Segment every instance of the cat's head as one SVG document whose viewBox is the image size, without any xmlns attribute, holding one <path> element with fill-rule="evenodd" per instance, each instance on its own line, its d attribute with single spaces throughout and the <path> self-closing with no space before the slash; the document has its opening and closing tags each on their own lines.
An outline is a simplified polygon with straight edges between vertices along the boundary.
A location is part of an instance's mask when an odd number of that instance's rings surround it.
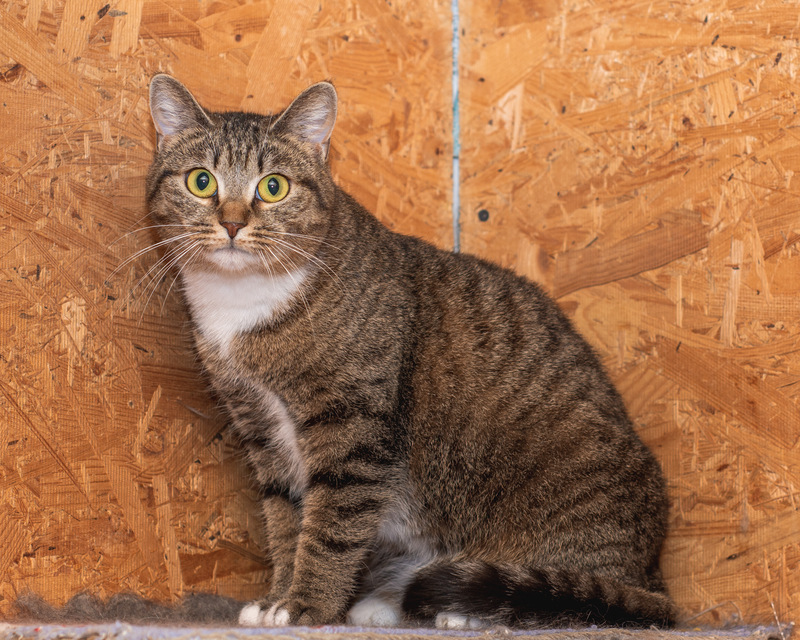
<svg viewBox="0 0 800 640">
<path fill-rule="evenodd" d="M 324 82 L 312 86 L 299 95 L 283 113 L 269 116 L 238 112 L 216 113 L 203 109 L 184 85 L 164 74 L 155 76 L 150 83 L 150 108 L 158 138 L 157 150 L 147 178 L 148 206 L 173 264 L 182 269 L 200 269 L 233 273 L 262 272 L 277 275 L 305 267 L 315 261 L 315 255 L 328 230 L 335 191 L 326 160 L 337 109 L 337 96 L 332 84 Z"/>
</svg>

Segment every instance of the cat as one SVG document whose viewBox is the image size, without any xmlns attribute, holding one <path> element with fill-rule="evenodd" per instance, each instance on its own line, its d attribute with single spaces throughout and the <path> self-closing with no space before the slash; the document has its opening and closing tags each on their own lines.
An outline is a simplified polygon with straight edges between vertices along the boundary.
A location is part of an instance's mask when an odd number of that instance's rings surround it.
<svg viewBox="0 0 800 640">
<path fill-rule="evenodd" d="M 243 607 L 238 618 L 242 625 L 319 625 L 340 622 L 388 628 L 416 621 L 444 628 L 475 629 L 493 625 L 537 626 L 557 620 L 596 624 L 671 625 L 676 617 L 658 566 L 668 511 L 665 484 L 659 464 L 637 436 L 622 401 L 590 347 L 541 287 L 505 269 L 469 255 L 440 250 L 421 240 L 390 231 L 333 182 L 327 159 L 338 106 L 333 84 L 320 82 L 303 91 L 281 114 L 206 111 L 179 81 L 161 73 L 150 81 L 150 106 L 158 141 L 146 185 L 148 208 L 177 271 L 192 323 L 197 351 L 218 398 L 223 402 L 261 492 L 274 578 L 266 597 Z"/>
</svg>

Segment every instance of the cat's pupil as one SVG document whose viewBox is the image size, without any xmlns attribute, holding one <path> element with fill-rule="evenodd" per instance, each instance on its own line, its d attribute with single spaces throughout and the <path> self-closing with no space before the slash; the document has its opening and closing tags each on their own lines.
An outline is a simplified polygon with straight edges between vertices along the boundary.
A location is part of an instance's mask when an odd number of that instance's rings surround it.
<svg viewBox="0 0 800 640">
<path fill-rule="evenodd" d="M 274 196 L 279 192 L 280 187 L 279 183 L 276 178 L 270 178 L 267 183 L 267 188 L 270 194 Z"/>
<path fill-rule="evenodd" d="M 204 172 L 198 174 L 196 178 L 196 185 L 198 189 L 202 191 L 206 189 L 210 182 L 210 177 L 208 173 Z"/>
</svg>

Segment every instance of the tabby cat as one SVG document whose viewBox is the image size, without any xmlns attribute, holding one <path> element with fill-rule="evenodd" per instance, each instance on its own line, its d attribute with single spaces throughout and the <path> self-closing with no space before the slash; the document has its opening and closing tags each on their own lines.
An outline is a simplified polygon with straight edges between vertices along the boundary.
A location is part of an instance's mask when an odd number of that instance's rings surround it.
<svg viewBox="0 0 800 640">
<path fill-rule="evenodd" d="M 665 485 L 658 463 L 636 435 L 621 400 L 593 352 L 552 300 L 536 285 L 504 269 L 471 256 L 442 251 L 418 239 L 391 232 L 334 183 L 326 162 L 337 109 L 336 89 L 327 82 L 312 85 L 278 115 L 204 110 L 179 81 L 158 74 L 150 84 L 150 108 L 159 140 L 147 181 L 148 207 L 179 276 L 192 321 L 196 347 L 218 397 L 222 400 L 260 488 L 274 574 L 268 595 L 240 610 L 241 625 L 318 625 L 346 620 L 355 625 L 390 626 L 427 621 L 443 628 L 478 628 L 495 624 L 531 626 L 560 620 L 605 624 L 669 625 L 675 615 L 658 567 L 667 513 Z"/>
</svg>

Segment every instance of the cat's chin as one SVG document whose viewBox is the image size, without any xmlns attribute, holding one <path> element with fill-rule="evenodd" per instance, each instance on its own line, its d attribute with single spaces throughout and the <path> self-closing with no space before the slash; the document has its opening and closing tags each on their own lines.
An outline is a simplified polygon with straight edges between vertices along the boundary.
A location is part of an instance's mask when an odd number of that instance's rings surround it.
<svg viewBox="0 0 800 640">
<path fill-rule="evenodd" d="M 212 251 L 205 256 L 207 262 L 221 272 L 229 272 L 234 273 L 251 272 L 255 270 L 259 271 L 264 269 L 264 263 L 259 257 L 249 252 L 239 249 L 227 248 L 217 249 Z"/>
</svg>

